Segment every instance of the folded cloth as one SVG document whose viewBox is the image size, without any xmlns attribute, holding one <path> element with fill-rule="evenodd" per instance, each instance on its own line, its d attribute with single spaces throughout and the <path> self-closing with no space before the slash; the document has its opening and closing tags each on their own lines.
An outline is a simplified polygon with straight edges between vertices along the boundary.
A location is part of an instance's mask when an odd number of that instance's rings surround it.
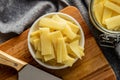
<svg viewBox="0 0 120 80">
<path fill-rule="evenodd" d="M 46 13 L 56 11 L 56 9 L 52 2 L 48 1 L 36 0 L 35 1 L 31 0 L 0 0 L 0 32 L 3 33 L 16 32 L 14 33 L 20 34 L 24 29 L 25 28 L 30 24 L 37 18 L 42 15 Z"/>
</svg>

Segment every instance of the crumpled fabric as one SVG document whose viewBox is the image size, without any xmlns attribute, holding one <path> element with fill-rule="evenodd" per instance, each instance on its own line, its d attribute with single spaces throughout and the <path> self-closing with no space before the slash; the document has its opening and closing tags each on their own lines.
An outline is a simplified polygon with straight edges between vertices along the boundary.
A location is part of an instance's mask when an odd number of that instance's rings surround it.
<svg viewBox="0 0 120 80">
<path fill-rule="evenodd" d="M 29 27 L 30 24 L 34 22 L 37 18 L 44 14 L 51 12 L 55 12 L 57 10 L 53 3 L 50 1 L 34 0 L 36 1 L 30 0 L 0 0 L 0 32 L 2 33 L 6 33 L 13 32 L 19 34 L 27 27 Z"/>
</svg>

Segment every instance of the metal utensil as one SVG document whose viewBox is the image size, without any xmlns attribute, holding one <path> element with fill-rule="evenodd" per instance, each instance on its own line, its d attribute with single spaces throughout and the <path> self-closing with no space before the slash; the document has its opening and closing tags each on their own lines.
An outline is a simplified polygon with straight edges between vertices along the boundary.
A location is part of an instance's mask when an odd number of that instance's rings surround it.
<svg viewBox="0 0 120 80">
<path fill-rule="evenodd" d="M 52 75 L 48 73 L 33 66 L 25 62 L 15 58 L 11 56 L 0 50 L 0 64 L 2 64 L 10 66 L 14 68 L 18 71 L 18 80 L 63 80 L 59 78 Z"/>
</svg>

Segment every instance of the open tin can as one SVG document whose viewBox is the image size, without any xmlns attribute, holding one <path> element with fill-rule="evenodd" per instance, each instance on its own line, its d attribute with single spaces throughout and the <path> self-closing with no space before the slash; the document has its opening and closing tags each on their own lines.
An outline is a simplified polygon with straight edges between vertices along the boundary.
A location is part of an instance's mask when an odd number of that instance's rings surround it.
<svg viewBox="0 0 120 80">
<path fill-rule="evenodd" d="M 109 30 L 102 26 L 97 20 L 95 16 L 94 11 L 93 9 L 95 0 L 91 0 L 90 4 L 89 5 L 89 14 L 91 21 L 96 28 L 104 34 L 100 34 L 99 37 L 100 42 L 99 40 L 100 46 L 111 47 L 117 49 L 117 51 L 120 55 L 120 50 L 119 52 L 120 48 L 120 31 L 115 31 Z"/>
</svg>

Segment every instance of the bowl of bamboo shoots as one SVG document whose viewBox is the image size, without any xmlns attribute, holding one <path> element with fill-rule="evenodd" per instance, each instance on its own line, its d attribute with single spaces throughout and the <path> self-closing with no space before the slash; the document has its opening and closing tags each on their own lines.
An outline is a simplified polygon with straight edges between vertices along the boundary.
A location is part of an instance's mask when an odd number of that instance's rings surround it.
<svg viewBox="0 0 120 80">
<path fill-rule="evenodd" d="M 66 14 L 58 12 L 53 12 L 55 13 L 49 13 L 44 15 L 40 17 L 35 21 L 31 27 L 29 32 L 28 35 L 28 48 L 30 52 L 30 53 L 35 60 L 36 61 L 41 65 L 47 68 L 52 69 L 64 69 L 62 68 L 72 67 L 77 60 L 82 58 L 85 54 L 84 53 L 84 42 L 85 44 L 84 35 L 82 28 L 78 22 L 72 17 Z"/>
</svg>

